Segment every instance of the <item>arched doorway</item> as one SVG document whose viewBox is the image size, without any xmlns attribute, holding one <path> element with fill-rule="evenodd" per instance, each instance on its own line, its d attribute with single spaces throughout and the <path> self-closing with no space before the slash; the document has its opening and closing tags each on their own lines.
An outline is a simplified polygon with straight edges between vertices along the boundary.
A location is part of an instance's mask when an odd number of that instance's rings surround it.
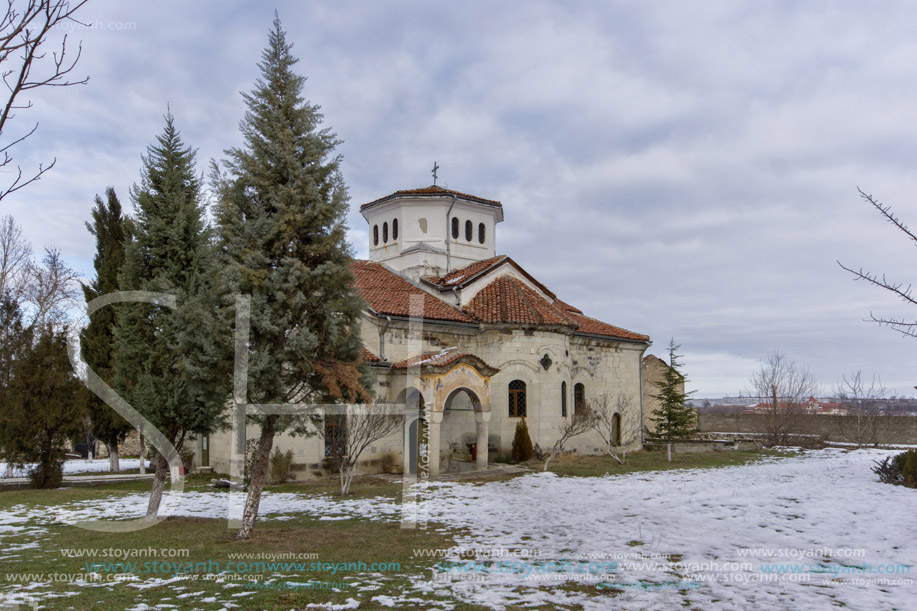
<svg viewBox="0 0 917 611">
<path fill-rule="evenodd" d="M 458 472 L 474 470 L 476 466 L 478 436 L 477 425 L 482 409 L 481 400 L 475 392 L 466 387 L 457 387 L 447 396 L 443 408 L 443 418 L 440 428 L 440 446 L 447 462 L 441 465 L 441 469 L 447 472 Z"/>
</svg>

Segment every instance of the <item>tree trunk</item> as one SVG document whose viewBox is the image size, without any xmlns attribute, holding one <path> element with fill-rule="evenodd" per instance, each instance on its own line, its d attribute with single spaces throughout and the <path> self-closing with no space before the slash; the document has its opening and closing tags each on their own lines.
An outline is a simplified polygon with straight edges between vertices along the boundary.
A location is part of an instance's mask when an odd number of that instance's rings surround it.
<svg viewBox="0 0 917 611">
<path fill-rule="evenodd" d="M 117 443 L 107 444 L 106 445 L 108 449 L 109 459 L 109 464 L 110 472 L 114 473 L 120 471 L 119 458 Z"/>
<path fill-rule="evenodd" d="M 166 480 L 169 474 L 169 466 L 165 457 L 161 454 L 157 453 L 155 472 L 152 489 L 147 512 L 148 517 L 153 517 L 157 516 Z"/>
<path fill-rule="evenodd" d="M 548 468 L 548 466 L 551 461 L 559 452 L 556 450 L 552 450 L 552 452 L 545 463 L 543 471 L 546 472 Z"/>
<path fill-rule="evenodd" d="M 257 517 L 262 494 L 265 483 L 270 453 L 272 448 L 276 423 L 279 417 L 278 415 L 267 415 L 261 429 L 261 433 L 258 446 L 253 463 L 251 477 L 240 529 L 237 535 L 237 539 L 247 539 L 251 538 Z"/>
<path fill-rule="evenodd" d="M 139 436 L 140 454 L 140 461 L 139 474 L 146 474 L 146 447 L 144 435 L 140 434 Z"/>
<path fill-rule="evenodd" d="M 609 446 L 607 451 L 609 455 L 613 458 L 620 464 L 624 464 L 624 461 L 612 451 L 611 446 Z"/>
<path fill-rule="evenodd" d="M 670 462 L 672 461 L 672 444 L 668 442 L 667 447 L 667 461 Z"/>
</svg>

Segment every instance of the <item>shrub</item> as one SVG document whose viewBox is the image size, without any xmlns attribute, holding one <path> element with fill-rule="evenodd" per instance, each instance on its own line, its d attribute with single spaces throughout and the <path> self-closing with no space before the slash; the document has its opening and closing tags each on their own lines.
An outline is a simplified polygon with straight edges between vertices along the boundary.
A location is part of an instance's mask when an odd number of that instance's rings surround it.
<svg viewBox="0 0 917 611">
<path fill-rule="evenodd" d="M 294 454 L 292 450 L 287 450 L 286 452 L 282 452 L 276 447 L 270 458 L 270 476 L 272 481 L 282 484 L 291 479 Z"/>
<path fill-rule="evenodd" d="M 879 478 L 880 482 L 898 485 L 902 485 L 913 488 L 917 488 L 917 450 L 913 449 L 891 457 L 887 457 L 882 461 L 874 461 L 877 465 L 871 469 Z"/>
<path fill-rule="evenodd" d="M 524 462 L 530 460 L 534 457 L 534 451 L 532 442 L 528 430 L 525 418 L 522 418 L 517 424 L 511 450 L 513 460 L 517 462 Z"/>
</svg>

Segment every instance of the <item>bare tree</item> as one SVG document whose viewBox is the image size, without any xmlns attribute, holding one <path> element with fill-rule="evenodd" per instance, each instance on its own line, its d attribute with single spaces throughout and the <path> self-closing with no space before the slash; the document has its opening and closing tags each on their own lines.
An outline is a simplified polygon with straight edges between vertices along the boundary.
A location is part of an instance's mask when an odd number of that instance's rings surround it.
<svg viewBox="0 0 917 611">
<path fill-rule="evenodd" d="M 544 465 L 544 471 L 546 471 L 550 462 L 558 455 L 563 452 L 564 445 L 572 438 L 582 434 L 586 432 L 592 428 L 592 419 L 590 410 L 585 405 L 578 410 L 575 411 L 573 416 L 569 421 L 565 419 L 563 423 L 559 426 L 559 432 L 560 436 L 554 444 L 550 454 L 547 459 Z"/>
<path fill-rule="evenodd" d="M 787 358 L 784 353 L 774 350 L 751 377 L 752 395 L 760 401 L 762 417 L 760 427 L 770 445 L 786 444 L 789 436 L 800 432 L 800 417 L 805 411 L 809 398 L 817 392 L 817 384 L 807 368 L 799 365 Z"/>
<path fill-rule="evenodd" d="M 26 300 L 34 307 L 33 322 L 42 327 L 49 324 L 56 325 L 66 322 L 68 318 L 67 308 L 74 303 L 78 294 L 77 273 L 66 264 L 61 257 L 59 250 L 52 248 L 45 248 L 45 256 L 40 265 L 33 266 L 26 293 Z"/>
<path fill-rule="evenodd" d="M 81 43 L 74 54 L 68 54 L 66 33 L 49 57 L 44 43 L 50 43 L 56 32 L 68 23 L 79 23 L 74 17 L 75 12 L 83 6 L 87 0 L 28 0 L 22 8 L 15 0 L 7 0 L 6 10 L 0 19 L 0 73 L 8 91 L 5 102 L 0 110 L 0 169 L 14 162 L 10 150 L 37 132 L 38 123 L 20 135 L 8 137 L 5 132 L 7 122 L 15 118 L 15 111 L 32 108 L 31 100 L 21 100 L 20 96 L 28 91 L 45 87 L 63 87 L 88 83 L 88 76 L 76 81 L 67 78 L 80 59 Z M 55 157 L 48 165 L 40 164 L 36 172 L 24 178 L 22 168 L 17 165 L 15 178 L 6 187 L 0 187 L 0 199 L 37 180 L 57 163 Z"/>
<path fill-rule="evenodd" d="M 882 403 L 887 391 L 874 376 L 868 385 L 864 379 L 860 370 L 852 374 L 843 376 L 836 388 L 838 400 L 848 413 L 837 420 L 840 434 L 849 442 L 856 443 L 858 447 L 878 444 L 880 436 L 884 434 L 888 426 L 888 418 L 883 414 Z"/>
<path fill-rule="evenodd" d="M 640 424 L 633 418 L 628 418 L 627 415 L 631 400 L 628 396 L 618 395 L 613 404 L 610 396 L 606 393 L 587 402 L 590 424 L 590 428 L 598 433 L 603 441 L 608 454 L 620 464 L 625 464 L 627 447 L 635 442 L 640 432 Z"/>
<path fill-rule="evenodd" d="M 20 303 L 26 288 L 30 271 L 32 267 L 32 254 L 31 245 L 23 238 L 21 229 L 15 222 L 12 216 L 5 216 L 0 219 L 0 295 L 6 295 L 16 303 Z"/>
<path fill-rule="evenodd" d="M 398 431 L 403 423 L 403 416 L 398 410 L 398 405 L 381 404 L 347 405 L 345 414 L 327 414 L 323 417 L 313 417 L 313 426 L 324 443 L 326 456 L 338 471 L 339 475 L 342 495 L 348 494 L 355 473 L 359 458 L 370 445 Z"/>
</svg>

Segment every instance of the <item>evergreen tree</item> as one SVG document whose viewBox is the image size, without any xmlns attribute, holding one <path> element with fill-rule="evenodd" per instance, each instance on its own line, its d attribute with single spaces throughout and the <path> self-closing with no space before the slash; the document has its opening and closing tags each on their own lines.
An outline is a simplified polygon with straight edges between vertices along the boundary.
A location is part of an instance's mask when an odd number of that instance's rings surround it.
<svg viewBox="0 0 917 611">
<path fill-rule="evenodd" d="M 525 418 L 522 418 L 516 425 L 515 433 L 511 448 L 511 455 L 513 460 L 517 462 L 525 462 L 532 459 L 535 455 L 533 444 L 531 440 Z"/>
<path fill-rule="evenodd" d="M 8 424 L 7 417 L 12 413 L 10 403 L 14 396 L 12 384 L 15 363 L 23 357 L 31 342 L 32 328 L 24 324 L 21 308 L 9 292 L 0 294 L 0 454 L 7 464 L 6 477 L 12 477 L 14 464 L 19 453 L 19 441 L 16 435 L 16 423 Z"/>
<path fill-rule="evenodd" d="M 88 230 L 96 238 L 96 252 L 93 263 L 96 273 L 95 279 L 82 286 L 85 299 L 87 303 L 96 298 L 119 290 L 118 276 L 124 260 L 124 250 L 127 233 L 121 206 L 114 189 L 110 187 L 106 191 L 106 202 L 96 195 L 91 223 L 86 224 Z M 88 326 L 82 331 L 80 339 L 82 357 L 86 364 L 104 380 L 112 380 L 115 313 L 114 308 L 99 308 L 91 317 Z M 113 473 L 119 470 L 118 446 L 132 429 L 131 425 L 109 406 L 95 395 L 90 395 L 87 406 L 93 435 L 107 445 L 109 451 L 110 469 Z"/>
<path fill-rule="evenodd" d="M 168 113 L 164 130 L 144 156 L 141 180 L 131 191 L 136 212 L 119 277 L 119 287 L 123 290 L 142 290 L 176 295 L 177 308 L 148 304 L 122 304 L 116 308 L 114 385 L 121 395 L 179 450 L 191 436 L 209 434 L 219 423 L 224 403 L 228 396 L 229 360 L 221 348 L 221 337 L 230 331 L 219 327 L 213 290 L 213 259 L 208 230 L 205 225 L 200 179 L 195 175 L 195 152 L 181 141 L 172 116 Z M 156 515 L 169 469 L 167 456 L 156 455 L 155 476 L 147 514 Z"/>
<path fill-rule="evenodd" d="M 348 195 L 339 171 L 340 158 L 332 153 L 339 142 L 329 129 L 321 129 L 322 115 L 301 96 L 305 79 L 292 71 L 296 60 L 276 16 L 266 49 L 262 52 L 261 75 L 252 91 L 243 95 L 247 110 L 240 125 L 245 147 L 227 150 L 226 176 L 214 167 L 213 178 L 218 197 L 215 213 L 219 229 L 219 250 L 224 259 L 220 285 L 225 289 L 226 323 L 234 322 L 233 294 L 251 295 L 248 389 L 248 401 L 255 404 L 368 399 L 362 374 L 358 367 L 360 343 L 358 328 L 362 303 L 352 290 L 351 253 L 344 234 Z M 253 530 L 275 433 L 285 430 L 303 432 L 308 419 L 268 415 L 249 418 L 261 427 L 239 538 L 249 538 Z"/>
<path fill-rule="evenodd" d="M 55 330 L 52 326 L 46 325 L 37 329 L 37 337 L 33 343 L 27 346 L 13 364 L 13 374 L 0 415 L 0 421 L 7 459 L 16 463 L 37 462 L 30 474 L 33 487 L 41 488 L 58 487 L 62 479 L 67 440 L 84 431 L 85 402 L 81 384 L 72 369 L 67 352 L 66 328 Z M 32 335 L 28 329 L 26 335 Z"/>
<path fill-rule="evenodd" d="M 651 419 L 655 424 L 655 435 L 665 440 L 679 439 L 686 437 L 696 430 L 696 411 L 685 404 L 689 394 L 684 392 L 685 377 L 680 371 L 681 366 L 677 352 L 680 347 L 671 339 L 669 349 L 669 365 L 665 370 L 663 380 L 656 383 L 658 393 L 651 396 L 660 401 L 660 407 L 653 412 Z"/>
</svg>

